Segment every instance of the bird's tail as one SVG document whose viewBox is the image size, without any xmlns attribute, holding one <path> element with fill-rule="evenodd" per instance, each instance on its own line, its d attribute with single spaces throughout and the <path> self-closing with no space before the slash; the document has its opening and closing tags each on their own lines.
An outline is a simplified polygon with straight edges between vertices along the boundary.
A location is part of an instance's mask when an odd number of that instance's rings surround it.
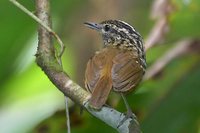
<svg viewBox="0 0 200 133">
<path fill-rule="evenodd" d="M 91 99 L 90 99 L 89 103 L 92 108 L 97 109 L 97 110 L 101 108 L 105 103 L 112 88 L 112 81 L 111 77 L 107 76 L 109 75 L 105 75 L 101 77 L 98 81 L 93 92 L 92 93 Z"/>
</svg>

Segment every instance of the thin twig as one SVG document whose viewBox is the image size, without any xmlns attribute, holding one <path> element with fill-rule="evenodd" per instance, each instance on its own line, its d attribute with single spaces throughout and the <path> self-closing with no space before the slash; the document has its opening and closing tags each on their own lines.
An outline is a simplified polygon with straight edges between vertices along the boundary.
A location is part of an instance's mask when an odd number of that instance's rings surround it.
<svg viewBox="0 0 200 133">
<path fill-rule="evenodd" d="M 43 23 L 38 17 L 28 10 L 22 5 L 18 2 L 15 0 L 8 0 L 11 2 L 16 6 L 19 8 L 25 13 L 32 18 L 41 25 L 49 32 L 54 36 L 60 45 L 60 53 L 59 51 L 58 55 L 59 60 L 64 52 L 65 46 L 64 44 L 58 35 L 48 26 Z M 59 62 L 61 63 L 60 60 Z"/>
<path fill-rule="evenodd" d="M 66 111 L 67 125 L 67 130 L 68 132 L 66 133 L 71 133 L 70 124 L 69 111 L 68 101 L 68 97 L 65 97 L 65 99 Z"/>
<path fill-rule="evenodd" d="M 167 23 L 167 19 L 168 18 L 164 17 L 160 19 L 159 19 L 151 30 L 148 37 L 145 41 L 145 51 L 146 51 L 158 43 L 163 40 L 166 34 L 169 30 L 168 21 Z"/>
</svg>

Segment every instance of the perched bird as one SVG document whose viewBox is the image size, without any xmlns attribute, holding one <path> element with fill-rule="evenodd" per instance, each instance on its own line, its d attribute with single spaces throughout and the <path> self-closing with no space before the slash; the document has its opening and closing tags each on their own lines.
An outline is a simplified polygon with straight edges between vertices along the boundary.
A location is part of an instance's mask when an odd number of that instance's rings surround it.
<svg viewBox="0 0 200 133">
<path fill-rule="evenodd" d="M 94 56 L 88 61 L 85 73 L 85 86 L 87 90 L 91 93 L 91 98 L 89 101 L 90 108 L 91 107 L 98 110 L 104 105 L 106 101 L 111 90 L 118 93 L 122 94 L 122 97 L 125 102 L 127 108 L 130 109 L 123 95 L 125 93 L 135 89 L 135 88 L 142 79 L 145 72 L 146 66 L 146 60 L 145 55 L 144 48 L 141 35 L 131 26 L 125 22 L 118 20 L 107 20 L 100 23 L 95 23 L 85 22 L 84 24 L 88 27 L 97 31 L 102 35 L 104 46 L 101 50 L 96 52 Z"/>
</svg>

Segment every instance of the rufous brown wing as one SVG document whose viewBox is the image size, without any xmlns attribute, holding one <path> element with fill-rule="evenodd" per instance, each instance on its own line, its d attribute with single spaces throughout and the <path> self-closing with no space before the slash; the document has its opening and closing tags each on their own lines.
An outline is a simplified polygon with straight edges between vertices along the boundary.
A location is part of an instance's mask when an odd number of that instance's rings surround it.
<svg viewBox="0 0 200 133">
<path fill-rule="evenodd" d="M 100 109 L 105 103 L 112 88 L 113 88 L 114 91 L 121 92 L 125 92 L 129 91 L 135 86 L 139 83 L 143 74 L 143 70 L 138 60 L 137 54 L 136 54 L 132 51 L 121 49 L 111 46 L 112 47 L 107 47 L 96 53 L 88 62 L 85 75 L 85 85 L 89 92 L 91 92 L 91 98 L 89 102 L 90 106 L 96 109 Z"/>
</svg>

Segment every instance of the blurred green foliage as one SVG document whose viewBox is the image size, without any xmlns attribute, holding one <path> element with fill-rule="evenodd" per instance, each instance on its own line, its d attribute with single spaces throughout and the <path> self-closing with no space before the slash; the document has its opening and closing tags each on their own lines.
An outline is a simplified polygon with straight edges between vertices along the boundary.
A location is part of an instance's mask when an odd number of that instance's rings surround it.
<svg viewBox="0 0 200 133">
<path fill-rule="evenodd" d="M 37 45 L 37 25 L 32 19 L 6 0 L 0 0 L 0 27 L 1 31 L 0 40 L 0 111 L 0 133 L 19 133 L 34 132 L 47 133 L 66 132 L 66 119 L 64 109 L 64 97 L 52 84 L 41 70 L 34 62 Z M 144 133 L 200 133 L 200 100 L 199 96 L 200 92 L 200 63 L 199 65 L 200 57 L 199 53 L 193 51 L 174 59 L 157 75 L 153 78 L 142 83 L 138 88 L 140 88 L 137 92 L 127 95 L 128 100 L 133 110 L 137 115 Z M 124 0 L 96 1 L 88 0 L 84 1 L 78 0 L 69 0 L 55 1 L 51 0 L 53 27 L 65 43 L 66 49 L 63 59 L 64 68 L 71 78 L 83 86 L 85 65 L 87 61 L 101 43 L 98 35 L 92 33 L 81 24 L 85 21 L 101 21 L 105 19 L 121 19 L 133 24 L 140 33 L 145 37 L 147 37 L 154 23 L 149 17 L 149 14 L 153 0 L 147 1 L 143 0 L 139 1 Z M 200 0 L 171 0 L 175 9 L 169 16 L 169 22 L 170 30 L 162 45 L 156 46 L 147 51 L 147 56 L 148 66 L 152 65 L 155 61 L 173 47 L 177 41 L 188 38 L 200 39 Z M 70 116 L 72 129 L 72 133 L 86 133 L 84 132 L 108 133 L 115 132 L 112 128 L 103 123 L 86 112 L 81 116 L 79 113 L 79 108 L 70 102 Z M 123 103 L 115 98 L 110 97 L 109 102 L 117 109 L 121 111 L 125 110 Z M 28 1 L 18 0 L 30 10 L 34 12 L 34 1 Z"/>
<path fill-rule="evenodd" d="M 198 0 L 172 0 L 173 3 L 175 8 L 175 12 L 170 16 L 170 28 L 171 30 L 169 35 L 171 38 L 172 39 L 179 39 L 185 37 L 198 37 L 199 39 L 200 34 L 199 29 L 200 31 L 200 27 L 198 26 L 200 22 L 200 1 Z"/>
</svg>

